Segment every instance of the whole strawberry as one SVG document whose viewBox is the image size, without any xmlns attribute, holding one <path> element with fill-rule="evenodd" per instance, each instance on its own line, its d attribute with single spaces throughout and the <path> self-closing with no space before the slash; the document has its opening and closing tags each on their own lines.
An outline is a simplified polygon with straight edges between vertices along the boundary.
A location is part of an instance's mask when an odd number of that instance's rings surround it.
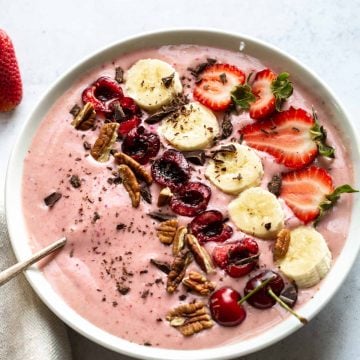
<svg viewBox="0 0 360 360">
<path fill-rule="evenodd" d="M 22 83 L 18 65 L 14 49 L 12 42 L 8 36 L 4 31 L 0 29 L 0 112 L 5 112 L 13 110 L 20 102 L 22 98 Z"/>
</svg>

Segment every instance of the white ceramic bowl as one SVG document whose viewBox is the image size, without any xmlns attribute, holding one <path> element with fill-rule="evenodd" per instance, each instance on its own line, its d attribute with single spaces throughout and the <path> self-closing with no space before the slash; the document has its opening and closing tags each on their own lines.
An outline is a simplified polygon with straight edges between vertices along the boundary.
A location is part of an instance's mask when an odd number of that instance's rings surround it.
<svg viewBox="0 0 360 360">
<path fill-rule="evenodd" d="M 51 106 L 72 84 L 74 80 L 87 70 L 110 59 L 118 57 L 125 53 L 149 47 L 155 47 L 167 44 L 195 44 L 212 46 L 237 51 L 245 45 L 243 52 L 265 61 L 270 66 L 286 69 L 290 72 L 295 83 L 300 84 L 307 90 L 317 94 L 323 99 L 326 112 L 333 115 L 334 122 L 349 149 L 351 160 L 354 165 L 354 186 L 360 189 L 360 162 L 359 139 L 349 117 L 330 89 L 312 72 L 292 57 L 277 49 L 260 41 L 243 35 L 227 33 L 216 30 L 169 30 L 143 34 L 120 41 L 103 49 L 81 61 L 66 73 L 48 90 L 27 120 L 17 141 L 9 162 L 6 183 L 6 215 L 11 241 L 18 260 L 26 258 L 31 252 L 21 208 L 21 188 L 23 165 L 23 159 L 40 122 Z M 131 343 L 108 333 L 93 325 L 72 310 L 52 288 L 40 271 L 34 268 L 26 272 L 27 279 L 45 304 L 61 319 L 78 332 L 105 347 L 124 354 L 145 359 L 208 359 L 225 359 L 243 355 L 259 350 L 282 339 L 298 329 L 302 325 L 293 317 L 289 317 L 279 324 L 257 336 L 234 344 L 216 348 L 186 351 L 151 348 Z M 302 315 L 309 319 L 313 318 L 328 302 L 343 282 L 353 264 L 360 246 L 358 235 L 360 231 L 360 223 L 353 220 L 360 216 L 360 202 L 356 201 L 353 207 L 352 220 L 348 238 L 340 255 L 317 293 L 302 309 Z"/>
</svg>

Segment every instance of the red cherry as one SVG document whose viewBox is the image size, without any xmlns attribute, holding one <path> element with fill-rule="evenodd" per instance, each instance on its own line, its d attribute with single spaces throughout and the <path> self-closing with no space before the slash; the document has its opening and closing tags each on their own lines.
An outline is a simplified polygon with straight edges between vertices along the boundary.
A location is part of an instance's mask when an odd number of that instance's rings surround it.
<svg viewBox="0 0 360 360">
<path fill-rule="evenodd" d="M 270 288 L 274 294 L 278 297 L 284 288 L 285 285 L 283 280 L 280 275 L 275 272 L 271 270 L 265 270 L 259 274 L 249 280 L 246 284 L 244 290 L 244 296 L 245 296 L 252 292 L 256 288 L 260 287 L 260 285 L 266 281 L 268 281 L 266 285 L 261 287 L 261 288 L 250 296 L 247 300 L 248 303 L 255 307 L 260 309 L 264 309 L 269 308 L 275 305 L 277 301 L 274 297 L 269 294 Z"/>
<path fill-rule="evenodd" d="M 205 210 L 207 206 L 211 196 L 211 191 L 210 187 L 199 182 L 189 182 L 180 188 L 171 199 L 170 204 L 171 209 L 177 214 L 184 216 L 192 217 L 196 215 Z"/>
<path fill-rule="evenodd" d="M 123 92 L 121 88 L 117 82 L 111 78 L 107 76 L 103 76 L 98 79 L 92 84 L 83 91 L 82 95 L 82 99 L 84 103 L 90 102 L 93 105 L 95 110 L 100 112 L 107 113 L 111 113 L 110 104 L 115 100 L 121 99 L 123 96 Z"/>
<path fill-rule="evenodd" d="M 228 225 L 224 224 L 224 221 L 222 213 L 216 210 L 209 210 L 203 212 L 195 217 L 189 225 L 189 228 L 192 234 L 194 234 L 201 243 L 209 241 L 219 242 L 223 242 L 231 237 L 233 233 L 233 229 Z"/>
<path fill-rule="evenodd" d="M 238 325 L 242 323 L 246 317 L 246 311 L 238 302 L 242 299 L 239 293 L 233 289 L 229 287 L 223 287 L 216 291 L 212 294 L 209 300 L 209 304 L 210 310 L 212 317 L 218 324 L 229 327 Z"/>
<path fill-rule="evenodd" d="M 244 276 L 251 272 L 258 264 L 259 252 L 258 243 L 257 245 L 256 241 L 250 238 L 245 238 L 245 239 L 235 242 L 230 243 L 215 247 L 212 255 L 215 263 L 221 268 L 226 270 L 227 273 L 232 277 L 239 277 Z"/>
<path fill-rule="evenodd" d="M 133 116 L 133 117 L 120 123 L 118 131 L 119 135 L 125 136 L 126 135 L 133 129 L 137 127 L 141 123 L 141 119 L 136 116 Z"/>
</svg>

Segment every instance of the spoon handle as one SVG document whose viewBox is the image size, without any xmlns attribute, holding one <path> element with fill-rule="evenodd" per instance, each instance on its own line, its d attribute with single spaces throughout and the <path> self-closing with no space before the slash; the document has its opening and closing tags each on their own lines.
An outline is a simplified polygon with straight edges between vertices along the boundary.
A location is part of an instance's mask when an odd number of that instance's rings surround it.
<svg viewBox="0 0 360 360">
<path fill-rule="evenodd" d="M 26 269 L 30 266 L 56 250 L 64 246 L 67 240 L 65 237 L 64 237 L 46 247 L 38 252 L 34 254 L 29 258 L 14 265 L 5 270 L 0 273 L 0 286 L 1 286 Z"/>
</svg>

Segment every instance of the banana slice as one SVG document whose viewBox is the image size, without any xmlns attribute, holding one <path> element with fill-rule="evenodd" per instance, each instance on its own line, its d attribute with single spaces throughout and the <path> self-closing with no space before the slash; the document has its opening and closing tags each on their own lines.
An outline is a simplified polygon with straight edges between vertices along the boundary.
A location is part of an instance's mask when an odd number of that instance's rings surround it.
<svg viewBox="0 0 360 360">
<path fill-rule="evenodd" d="M 288 250 L 284 258 L 278 261 L 278 264 L 282 273 L 290 279 L 294 280 L 299 288 L 308 288 L 313 286 L 320 282 L 321 279 L 325 277 L 329 270 L 331 265 L 332 255 L 322 235 L 312 227 L 302 226 L 291 231 L 290 236 L 290 242 Z"/>
<path fill-rule="evenodd" d="M 260 183 L 264 173 L 262 163 L 260 157 L 250 147 L 234 143 L 230 143 L 235 148 L 235 152 L 229 151 L 220 151 L 210 160 L 205 172 L 205 176 L 217 187 L 221 190 L 226 193 L 235 195 L 248 188 L 260 185 Z"/>
<path fill-rule="evenodd" d="M 132 97 L 140 107 L 150 112 L 153 112 L 159 109 L 163 106 L 171 102 L 178 94 L 182 92 L 182 85 L 178 74 L 172 66 L 165 62 L 157 59 L 142 59 L 137 62 L 129 69 L 125 75 L 125 86 L 128 96 Z"/>
<path fill-rule="evenodd" d="M 229 214 L 231 219 L 240 230 L 251 235 L 261 238 L 266 239 L 274 238 L 277 234 L 284 226 L 284 213 L 280 204 L 276 197 L 268 191 L 259 187 L 253 187 L 244 191 L 234 200 L 228 205 Z"/>
<path fill-rule="evenodd" d="M 170 116 L 163 121 L 160 127 L 159 132 L 172 146 L 179 150 L 185 151 L 200 150 L 204 149 L 212 145 L 214 140 L 219 134 L 219 126 L 216 116 L 208 109 L 199 103 L 195 102 L 192 102 L 185 105 L 178 115 L 174 116 Z"/>
</svg>

